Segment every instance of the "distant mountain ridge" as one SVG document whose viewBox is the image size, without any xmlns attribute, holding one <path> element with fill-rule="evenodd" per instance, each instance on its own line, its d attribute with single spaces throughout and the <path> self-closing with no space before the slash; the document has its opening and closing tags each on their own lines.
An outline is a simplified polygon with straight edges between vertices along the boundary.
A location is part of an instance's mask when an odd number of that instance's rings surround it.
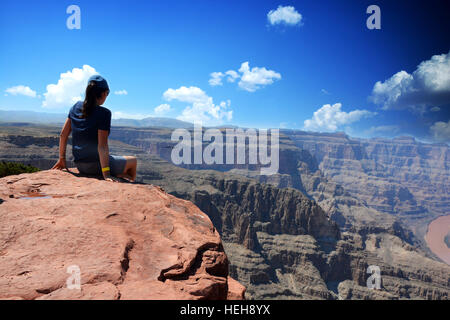
<svg viewBox="0 0 450 320">
<path fill-rule="evenodd" d="M 30 111 L 18 111 L 4 110 L 0 110 L 0 122 L 15 122 L 24 123 L 49 124 L 55 124 L 64 123 L 67 114 L 59 113 L 50 113 Z"/>
<path fill-rule="evenodd" d="M 22 123 L 45 124 L 63 124 L 67 116 L 65 113 L 51 113 L 31 111 L 22 111 L 0 110 L 0 123 Z M 134 119 L 128 119 L 124 118 L 118 119 L 112 119 L 112 126 L 118 126 L 143 127 L 153 127 L 176 128 L 190 128 L 194 126 L 191 123 L 171 118 L 161 117 L 148 117 L 140 120 Z"/>
<path fill-rule="evenodd" d="M 130 119 L 112 119 L 112 125 L 117 126 L 142 127 L 153 127 L 176 128 L 192 128 L 193 124 L 183 121 L 171 118 L 159 117 L 148 117 L 140 120 Z"/>
</svg>

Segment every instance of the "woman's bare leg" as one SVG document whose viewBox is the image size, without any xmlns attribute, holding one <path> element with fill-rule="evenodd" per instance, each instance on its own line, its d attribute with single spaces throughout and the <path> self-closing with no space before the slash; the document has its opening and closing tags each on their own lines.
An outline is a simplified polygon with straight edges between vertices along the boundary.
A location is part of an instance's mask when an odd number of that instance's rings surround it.
<svg viewBox="0 0 450 320">
<path fill-rule="evenodd" d="M 135 181 L 137 173 L 137 161 L 136 157 L 132 156 L 123 156 L 127 159 L 126 164 L 124 170 L 122 174 L 116 175 L 119 177 L 124 178 L 133 182 Z"/>
<path fill-rule="evenodd" d="M 130 176 L 132 181 L 135 181 L 137 173 L 137 158 L 133 156 L 130 156 L 127 160 L 127 164 L 129 164 L 129 168 L 127 171 L 128 175 Z"/>
</svg>

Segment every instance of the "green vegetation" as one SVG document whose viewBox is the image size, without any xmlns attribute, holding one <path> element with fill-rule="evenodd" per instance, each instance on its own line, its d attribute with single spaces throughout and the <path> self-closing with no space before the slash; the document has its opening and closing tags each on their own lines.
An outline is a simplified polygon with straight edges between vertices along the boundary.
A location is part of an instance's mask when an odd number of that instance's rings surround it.
<svg viewBox="0 0 450 320">
<path fill-rule="evenodd" d="M 19 163 L 0 161 L 0 178 L 11 175 L 15 175 L 23 173 L 30 173 L 39 171 L 39 169 L 35 167 Z"/>
</svg>

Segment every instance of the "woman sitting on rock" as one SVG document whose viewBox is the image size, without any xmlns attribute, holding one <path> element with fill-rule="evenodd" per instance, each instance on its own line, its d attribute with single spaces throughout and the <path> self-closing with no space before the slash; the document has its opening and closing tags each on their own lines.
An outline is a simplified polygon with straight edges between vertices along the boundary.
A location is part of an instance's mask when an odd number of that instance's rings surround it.
<svg viewBox="0 0 450 320">
<path fill-rule="evenodd" d="M 110 91 L 106 80 L 99 75 L 95 75 L 89 79 L 84 101 L 79 101 L 71 108 L 60 135 L 60 157 L 58 161 L 51 169 L 62 169 L 66 168 L 66 160 L 65 160 L 67 141 L 70 134 L 72 131 L 72 150 L 75 164 L 80 173 L 91 175 L 102 175 L 106 181 L 118 181 L 115 177 L 123 178 L 131 182 L 135 181 L 136 177 L 137 159 L 133 156 L 115 156 L 109 154 L 108 141 L 111 124 L 111 111 L 106 108 L 101 106 L 105 101 Z"/>
</svg>

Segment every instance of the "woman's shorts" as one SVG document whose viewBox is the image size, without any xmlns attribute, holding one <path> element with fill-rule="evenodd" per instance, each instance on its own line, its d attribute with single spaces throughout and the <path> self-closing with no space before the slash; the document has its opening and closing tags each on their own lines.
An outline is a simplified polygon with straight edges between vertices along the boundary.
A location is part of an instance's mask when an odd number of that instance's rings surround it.
<svg viewBox="0 0 450 320">
<path fill-rule="evenodd" d="M 123 173 L 127 162 L 126 158 L 122 156 L 109 155 L 109 161 L 110 173 L 113 177 Z M 75 162 L 75 164 L 78 169 L 80 173 L 90 175 L 102 175 L 101 165 L 99 161 L 97 162 Z"/>
</svg>

